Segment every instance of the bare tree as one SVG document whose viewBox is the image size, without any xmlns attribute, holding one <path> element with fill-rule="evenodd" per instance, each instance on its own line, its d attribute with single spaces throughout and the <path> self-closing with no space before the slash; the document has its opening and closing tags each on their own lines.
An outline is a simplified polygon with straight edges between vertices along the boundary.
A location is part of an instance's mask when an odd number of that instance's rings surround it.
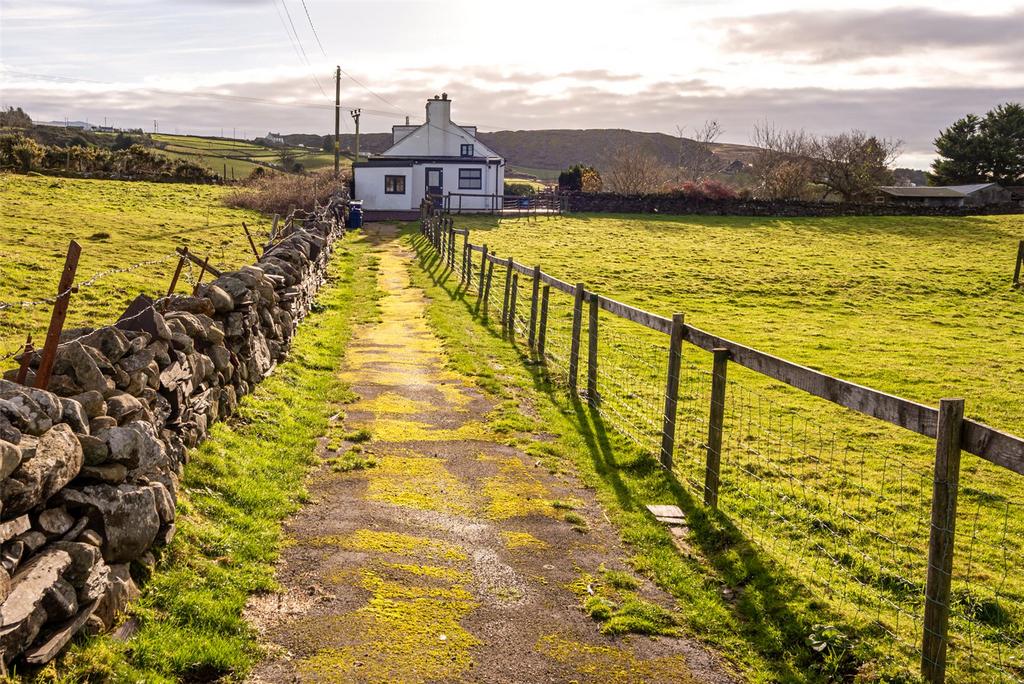
<svg viewBox="0 0 1024 684">
<path fill-rule="evenodd" d="M 862 131 L 854 129 L 848 132 L 817 137 L 812 139 L 811 152 L 815 160 L 817 181 L 826 188 L 826 193 L 837 193 L 845 202 L 868 199 L 875 187 L 892 183 L 894 177 L 890 167 L 902 150 L 902 141 L 871 136 Z"/>
<path fill-rule="evenodd" d="M 700 128 L 693 129 L 694 134 L 692 139 L 686 139 L 684 127 L 676 126 L 680 144 L 679 159 L 679 181 L 687 180 L 698 183 L 720 171 L 723 167 L 721 160 L 716 156 L 713 150 L 713 145 L 724 131 L 716 120 L 706 120 Z"/>
<path fill-rule="evenodd" d="M 622 147 L 615 152 L 605 166 L 602 176 L 606 190 L 623 194 L 644 194 L 656 192 L 672 177 L 671 169 L 656 156 L 645 150 L 635 147 Z"/>
<path fill-rule="evenodd" d="M 811 155 L 813 146 L 811 138 L 802 130 L 786 130 L 776 128 L 774 124 L 766 121 L 755 125 L 750 144 L 757 148 L 752 165 L 757 182 L 756 192 L 758 196 L 770 199 L 793 199 L 807 197 L 809 183 L 813 180 L 814 164 Z"/>
</svg>

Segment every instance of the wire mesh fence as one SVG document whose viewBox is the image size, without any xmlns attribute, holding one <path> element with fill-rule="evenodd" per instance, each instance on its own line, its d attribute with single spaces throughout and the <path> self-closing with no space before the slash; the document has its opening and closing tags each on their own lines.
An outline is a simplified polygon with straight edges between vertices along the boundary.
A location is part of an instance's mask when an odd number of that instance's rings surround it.
<svg viewBox="0 0 1024 684">
<path fill-rule="evenodd" d="M 836 620 L 867 641 L 885 673 L 913 678 L 922 665 L 930 681 L 1024 682 L 1024 502 L 1018 493 L 1024 441 L 1005 434 L 1002 448 L 1016 455 L 996 458 L 986 449 L 997 439 L 963 442 L 985 458 L 965 454 L 959 477 L 940 485 L 959 498 L 954 530 L 932 523 L 937 488 L 935 410 L 856 386 L 719 339 L 692 329 L 686 343 L 673 346 L 670 321 L 629 307 L 609 307 L 592 291 L 575 298 L 576 288 L 549 277 L 521 267 L 509 269 L 505 255 L 486 254 L 463 234 L 463 246 L 452 250 L 450 239 L 433 240 L 467 284 L 467 295 L 486 301 L 487 316 L 518 343 L 533 339 L 533 351 L 545 362 L 550 380 L 574 390 L 597 411 L 603 421 L 644 450 L 661 458 L 700 500 L 711 501 L 742 534 L 821 601 L 823 619 Z M 949 597 L 929 586 L 935 534 L 948 533 L 953 541 L 952 571 L 944 580 Z M 938 612 L 948 616 L 948 629 L 925 621 L 928 601 L 941 603 Z M 727 345 L 720 370 L 712 361 L 711 342 Z M 933 661 L 923 655 L 938 642 L 945 653 Z M 680 367 L 677 394 L 669 372 L 674 360 Z M 674 446 L 669 454 L 661 453 L 667 437 Z M 427 219 L 424 233 L 435 230 Z"/>
</svg>

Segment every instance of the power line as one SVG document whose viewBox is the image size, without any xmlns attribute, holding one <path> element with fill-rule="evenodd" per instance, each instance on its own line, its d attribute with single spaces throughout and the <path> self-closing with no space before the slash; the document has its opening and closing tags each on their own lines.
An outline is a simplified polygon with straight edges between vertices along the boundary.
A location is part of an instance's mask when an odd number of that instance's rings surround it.
<svg viewBox="0 0 1024 684">
<path fill-rule="evenodd" d="M 274 1 L 275 8 L 289 38 L 293 43 L 293 47 L 297 46 L 300 57 L 300 61 L 303 61 L 310 70 L 310 74 L 318 89 L 324 97 L 328 97 L 315 73 L 295 26 L 287 6 L 286 0 L 280 0 L 281 4 L 287 17 L 288 25 L 284 25 L 284 20 L 281 16 L 276 0 Z M 291 33 L 288 29 L 289 24 L 291 28 Z"/>
<path fill-rule="evenodd" d="M 324 57 L 328 57 L 328 56 L 320 40 L 312 20 L 307 6 L 306 5 L 305 0 L 300 0 L 315 39 Z"/>
</svg>

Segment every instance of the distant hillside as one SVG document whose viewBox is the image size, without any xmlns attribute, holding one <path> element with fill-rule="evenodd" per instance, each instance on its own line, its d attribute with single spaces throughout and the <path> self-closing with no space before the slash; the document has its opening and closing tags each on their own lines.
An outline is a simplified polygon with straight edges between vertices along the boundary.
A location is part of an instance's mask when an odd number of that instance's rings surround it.
<svg viewBox="0 0 1024 684">
<path fill-rule="evenodd" d="M 646 150 L 668 164 L 676 164 L 679 158 L 680 142 L 678 137 L 660 133 L 635 132 L 623 129 L 588 129 L 584 130 L 549 129 L 545 130 L 505 131 L 478 134 L 478 138 L 507 159 L 510 166 L 538 171 L 556 172 L 577 163 L 582 163 L 599 167 L 606 163 L 616 150 L 623 147 L 638 147 Z M 747 163 L 751 161 L 755 148 L 739 144 L 715 143 L 715 153 L 726 163 L 737 160 Z M 383 152 L 391 145 L 391 133 L 361 134 L 360 149 L 361 154 L 373 154 Z M 285 135 L 285 140 L 292 145 L 303 144 L 307 146 L 322 144 L 323 136 L 304 134 Z M 342 134 L 341 139 L 342 150 L 351 151 L 354 146 L 354 134 Z M 689 140 L 684 140 L 682 144 L 694 144 Z"/>
</svg>

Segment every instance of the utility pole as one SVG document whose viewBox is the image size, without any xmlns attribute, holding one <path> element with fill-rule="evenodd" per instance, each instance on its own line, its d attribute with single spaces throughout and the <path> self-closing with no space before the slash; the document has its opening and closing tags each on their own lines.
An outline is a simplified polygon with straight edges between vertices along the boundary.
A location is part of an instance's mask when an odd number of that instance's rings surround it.
<svg viewBox="0 0 1024 684">
<path fill-rule="evenodd" d="M 350 113 L 355 123 L 355 138 L 354 161 L 359 162 L 359 121 L 361 113 L 361 109 L 355 109 L 350 111 Z"/>
<path fill-rule="evenodd" d="M 339 65 L 336 71 L 336 91 L 335 114 L 334 151 L 334 174 L 335 178 L 339 178 L 340 168 L 340 83 L 341 71 Z"/>
</svg>

